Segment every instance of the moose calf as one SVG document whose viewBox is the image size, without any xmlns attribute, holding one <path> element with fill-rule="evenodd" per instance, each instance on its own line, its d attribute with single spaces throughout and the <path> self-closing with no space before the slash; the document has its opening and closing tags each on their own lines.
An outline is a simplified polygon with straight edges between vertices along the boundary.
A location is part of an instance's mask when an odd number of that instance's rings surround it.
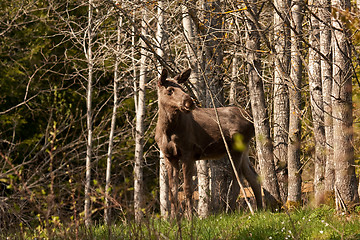
<svg viewBox="0 0 360 240">
<path fill-rule="evenodd" d="M 168 79 L 168 73 L 164 68 L 158 81 L 158 101 L 159 111 L 155 137 L 157 143 L 164 156 L 167 167 L 170 188 L 169 190 L 171 206 L 171 217 L 175 217 L 178 205 L 177 200 L 180 163 L 182 164 L 187 211 L 188 216 L 191 217 L 192 205 L 192 173 L 194 166 L 195 160 L 213 160 L 221 158 L 226 154 L 226 150 L 216 118 L 215 110 L 212 108 L 200 108 L 196 107 L 192 99 L 184 90 L 180 85 L 189 79 L 191 68 L 178 75 L 173 79 Z M 231 154 L 237 168 L 239 176 L 244 176 L 249 183 L 254 192 L 258 208 L 262 208 L 262 196 L 258 176 L 250 164 L 247 150 L 249 142 L 254 135 L 254 125 L 244 117 L 246 114 L 245 110 L 237 107 L 219 107 L 217 110 L 223 132 Z M 241 152 L 233 148 L 234 134 L 240 134 L 246 147 L 245 151 Z M 234 185 L 239 189 L 236 179 L 234 179 Z"/>
</svg>

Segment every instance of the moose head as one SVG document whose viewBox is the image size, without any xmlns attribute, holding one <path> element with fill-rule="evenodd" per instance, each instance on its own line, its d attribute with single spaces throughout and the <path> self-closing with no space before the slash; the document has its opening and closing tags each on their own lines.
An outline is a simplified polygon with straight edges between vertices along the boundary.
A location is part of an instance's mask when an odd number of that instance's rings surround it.
<svg viewBox="0 0 360 240">
<path fill-rule="evenodd" d="M 180 84 L 185 83 L 188 79 L 191 73 L 191 69 L 187 69 L 172 79 L 168 79 L 168 71 L 164 68 L 158 81 L 158 89 L 159 105 L 163 106 L 170 111 L 175 112 L 181 111 L 179 112 L 187 113 L 191 111 L 196 107 L 192 99 L 184 90 Z"/>
</svg>

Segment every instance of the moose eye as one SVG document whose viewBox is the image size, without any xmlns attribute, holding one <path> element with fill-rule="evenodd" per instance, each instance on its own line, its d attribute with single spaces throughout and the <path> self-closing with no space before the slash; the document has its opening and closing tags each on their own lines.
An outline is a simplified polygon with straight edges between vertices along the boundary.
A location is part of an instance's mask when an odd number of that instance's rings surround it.
<svg viewBox="0 0 360 240">
<path fill-rule="evenodd" d="M 172 88 L 168 88 L 167 92 L 168 90 L 167 94 L 169 95 L 172 95 L 174 91 L 174 89 Z"/>
</svg>

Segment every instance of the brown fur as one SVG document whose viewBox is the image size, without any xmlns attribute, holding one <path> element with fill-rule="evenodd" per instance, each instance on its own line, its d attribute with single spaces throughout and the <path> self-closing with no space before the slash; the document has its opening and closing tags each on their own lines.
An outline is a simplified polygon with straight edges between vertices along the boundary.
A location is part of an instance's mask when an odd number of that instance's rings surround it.
<svg viewBox="0 0 360 240">
<path fill-rule="evenodd" d="M 169 175 L 171 210 L 171 215 L 173 218 L 178 210 L 177 207 L 178 174 L 180 163 L 182 164 L 184 179 L 184 188 L 187 206 L 187 212 L 191 217 L 192 203 L 192 196 L 191 179 L 194 164 L 196 160 L 210 160 L 222 158 L 226 153 L 225 145 L 222 138 L 216 119 L 215 110 L 212 108 L 200 108 L 196 107 L 192 99 L 183 89 L 179 84 L 186 82 L 192 70 L 188 69 L 173 79 L 167 79 L 167 71 L 163 70 L 160 78 L 158 82 L 158 97 L 159 113 L 156 131 L 155 139 L 164 155 Z M 232 148 L 234 134 L 242 134 L 244 144 L 248 147 L 249 142 L 254 135 L 254 125 L 245 118 L 246 112 L 238 107 L 222 107 L 217 109 L 221 125 L 228 145 L 231 149 L 231 154 L 237 167 L 239 175 L 245 177 L 254 191 L 258 208 L 262 208 L 262 204 L 261 187 L 258 181 L 258 176 L 251 166 L 248 158 L 247 151 L 240 152 Z"/>
</svg>

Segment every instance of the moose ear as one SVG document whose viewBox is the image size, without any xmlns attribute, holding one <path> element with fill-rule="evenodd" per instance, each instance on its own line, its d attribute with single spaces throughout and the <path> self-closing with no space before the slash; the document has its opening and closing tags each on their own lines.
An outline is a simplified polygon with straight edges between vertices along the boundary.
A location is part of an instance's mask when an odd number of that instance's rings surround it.
<svg viewBox="0 0 360 240">
<path fill-rule="evenodd" d="M 161 75 L 159 79 L 158 84 L 159 86 L 163 86 L 165 83 L 168 75 L 168 71 L 164 68 L 161 73 Z"/>
<path fill-rule="evenodd" d="M 191 69 L 190 68 L 184 71 L 180 74 L 175 77 L 174 80 L 175 80 L 179 83 L 181 84 L 182 83 L 186 82 L 190 76 L 191 72 Z"/>
</svg>

